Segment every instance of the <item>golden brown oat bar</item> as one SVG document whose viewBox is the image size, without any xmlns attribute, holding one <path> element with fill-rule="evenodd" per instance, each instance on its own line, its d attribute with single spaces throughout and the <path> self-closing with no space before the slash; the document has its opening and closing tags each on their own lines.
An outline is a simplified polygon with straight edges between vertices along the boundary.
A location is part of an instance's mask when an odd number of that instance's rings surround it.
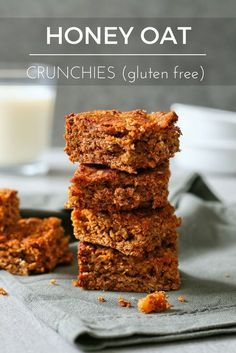
<svg viewBox="0 0 236 353">
<path fill-rule="evenodd" d="M 19 199 L 17 195 L 17 191 L 16 190 L 6 189 L 0 189 L 0 231 L 2 231 L 7 227 L 11 225 L 14 225 L 20 217 L 19 208 Z"/>
<path fill-rule="evenodd" d="M 65 236 L 64 231 L 61 225 L 61 220 L 57 218 L 52 217 L 44 219 L 32 218 L 18 220 L 16 224 L 7 228 L 5 231 L 0 233 L 0 268 L 8 271 L 14 274 L 23 275 L 28 275 L 32 273 L 42 273 L 54 269 L 57 264 L 66 264 L 70 262 L 73 257 L 68 248 L 69 237 Z"/>
<path fill-rule="evenodd" d="M 132 174 L 108 168 L 93 166 L 80 165 L 76 171 L 72 180 L 72 184 L 69 189 L 69 198 L 66 207 L 71 208 L 92 208 L 93 210 L 114 212 L 117 211 L 128 211 L 139 208 L 152 208 L 154 209 L 167 205 L 168 189 L 168 184 L 170 173 L 169 166 L 169 162 L 165 161 L 158 168 L 144 170 L 136 174 Z"/>
<path fill-rule="evenodd" d="M 90 209 L 75 209 L 72 213 L 72 218 L 75 237 L 83 241 L 110 247 L 118 250 L 127 255 L 139 256 L 141 254 L 152 251 L 158 246 L 171 243 L 176 242 L 177 236 L 176 227 L 180 226 L 180 219 L 174 215 L 174 208 L 169 204 L 165 207 L 157 210 L 141 209 L 130 212 L 118 213 L 97 212 Z"/>
<path fill-rule="evenodd" d="M 78 285 L 86 289 L 121 291 L 148 292 L 163 290 L 171 290 L 178 289 L 180 285 L 180 278 L 178 268 L 177 252 L 175 248 L 163 249 L 140 258 L 125 255 L 116 250 L 92 244 L 80 242 L 78 252 L 78 262 L 79 268 Z"/>
<path fill-rule="evenodd" d="M 100 164 L 108 166 L 113 169 L 136 173 L 138 169 L 149 168 L 154 168 L 161 162 L 170 158 L 179 150 L 179 143 L 180 129 L 174 125 L 179 117 L 173 112 L 157 112 L 148 114 L 145 110 L 137 110 L 126 112 L 122 112 L 115 110 L 102 110 L 100 111 L 86 112 L 77 114 L 73 113 L 66 117 L 66 131 L 65 136 L 66 142 L 66 146 L 65 150 L 72 162 L 78 162 L 86 164 Z"/>
</svg>

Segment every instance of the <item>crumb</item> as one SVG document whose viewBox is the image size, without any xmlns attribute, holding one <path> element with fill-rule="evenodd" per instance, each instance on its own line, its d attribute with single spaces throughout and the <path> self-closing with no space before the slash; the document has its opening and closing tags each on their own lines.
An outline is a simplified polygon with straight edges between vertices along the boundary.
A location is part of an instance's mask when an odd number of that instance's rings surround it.
<svg viewBox="0 0 236 353">
<path fill-rule="evenodd" d="M 186 302 L 186 297 L 183 295 L 181 295 L 176 299 L 180 302 Z"/>
<path fill-rule="evenodd" d="M 51 285 L 56 285 L 57 284 L 57 280 L 55 279 L 51 279 L 50 282 Z"/>
<path fill-rule="evenodd" d="M 72 284 L 74 287 L 78 286 L 78 281 L 76 280 L 72 280 Z"/>
<path fill-rule="evenodd" d="M 104 297 L 102 296 L 98 296 L 97 299 L 99 302 L 105 302 L 106 301 Z"/>
<path fill-rule="evenodd" d="M 225 272 L 225 277 L 228 278 L 230 278 L 230 274 L 226 273 Z"/>
<path fill-rule="evenodd" d="M 7 291 L 3 288 L 0 287 L 0 295 L 7 296 L 8 295 Z"/>
<path fill-rule="evenodd" d="M 128 307 L 128 308 L 132 307 L 132 306 L 131 302 L 128 301 L 122 297 L 119 297 L 118 300 L 118 304 L 122 307 Z"/>
<path fill-rule="evenodd" d="M 163 291 L 157 291 L 155 292 L 147 295 L 146 297 L 139 299 L 138 304 L 138 310 L 144 313 L 160 312 L 168 310 L 173 306 L 167 301 L 167 297 L 165 292 Z"/>
</svg>

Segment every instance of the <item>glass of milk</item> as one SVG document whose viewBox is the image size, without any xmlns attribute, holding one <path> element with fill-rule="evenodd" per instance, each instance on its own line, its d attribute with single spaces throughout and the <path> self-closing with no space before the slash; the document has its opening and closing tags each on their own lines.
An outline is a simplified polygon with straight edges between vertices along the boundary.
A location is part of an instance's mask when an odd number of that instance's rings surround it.
<svg viewBox="0 0 236 353">
<path fill-rule="evenodd" d="M 2 70 L 0 70 L 0 172 L 28 175 L 44 174 L 48 171 L 48 167 L 45 161 L 45 156 L 49 148 L 51 136 L 56 92 L 55 85 L 49 85 L 45 82 L 29 83 L 24 76 L 25 71 L 15 70 L 5 71 L 4 81 L 1 77 Z M 9 78 L 6 82 L 6 73 L 9 74 Z"/>
</svg>

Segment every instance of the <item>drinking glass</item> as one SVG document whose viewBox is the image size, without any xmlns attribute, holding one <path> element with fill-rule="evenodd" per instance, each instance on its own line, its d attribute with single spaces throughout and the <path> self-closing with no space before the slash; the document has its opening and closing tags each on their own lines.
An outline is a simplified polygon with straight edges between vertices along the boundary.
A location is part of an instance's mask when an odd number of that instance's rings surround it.
<svg viewBox="0 0 236 353">
<path fill-rule="evenodd" d="M 50 79 L 39 79 L 29 80 L 27 75 L 26 64 L 1 64 L 0 67 L 0 173 L 6 173 L 13 174 L 34 175 L 47 173 L 48 167 L 45 157 L 50 146 L 56 93 L 56 82 Z M 35 71 L 37 71 L 37 65 L 33 65 Z"/>
</svg>

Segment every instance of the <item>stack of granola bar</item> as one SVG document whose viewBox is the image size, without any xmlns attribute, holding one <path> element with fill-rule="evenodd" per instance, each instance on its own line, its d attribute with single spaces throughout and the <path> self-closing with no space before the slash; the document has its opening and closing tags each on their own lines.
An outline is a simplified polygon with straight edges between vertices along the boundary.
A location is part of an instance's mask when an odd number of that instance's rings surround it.
<svg viewBox="0 0 236 353">
<path fill-rule="evenodd" d="M 177 244 L 178 235 L 176 229 L 180 224 L 180 220 L 175 214 L 174 209 L 168 201 L 168 184 L 170 175 L 169 160 L 179 149 L 179 142 L 180 130 L 176 125 L 177 117 L 174 112 L 158 112 L 149 114 L 142 110 L 123 112 L 113 110 L 71 114 L 66 117 L 66 146 L 65 150 L 72 162 L 81 162 L 74 175 L 69 191 L 68 208 L 72 208 L 72 218 L 75 236 L 80 240 L 78 251 L 78 260 L 79 268 L 78 285 L 86 289 L 94 289 L 143 292 L 148 291 L 178 289 L 180 282 L 178 267 Z"/>
</svg>

